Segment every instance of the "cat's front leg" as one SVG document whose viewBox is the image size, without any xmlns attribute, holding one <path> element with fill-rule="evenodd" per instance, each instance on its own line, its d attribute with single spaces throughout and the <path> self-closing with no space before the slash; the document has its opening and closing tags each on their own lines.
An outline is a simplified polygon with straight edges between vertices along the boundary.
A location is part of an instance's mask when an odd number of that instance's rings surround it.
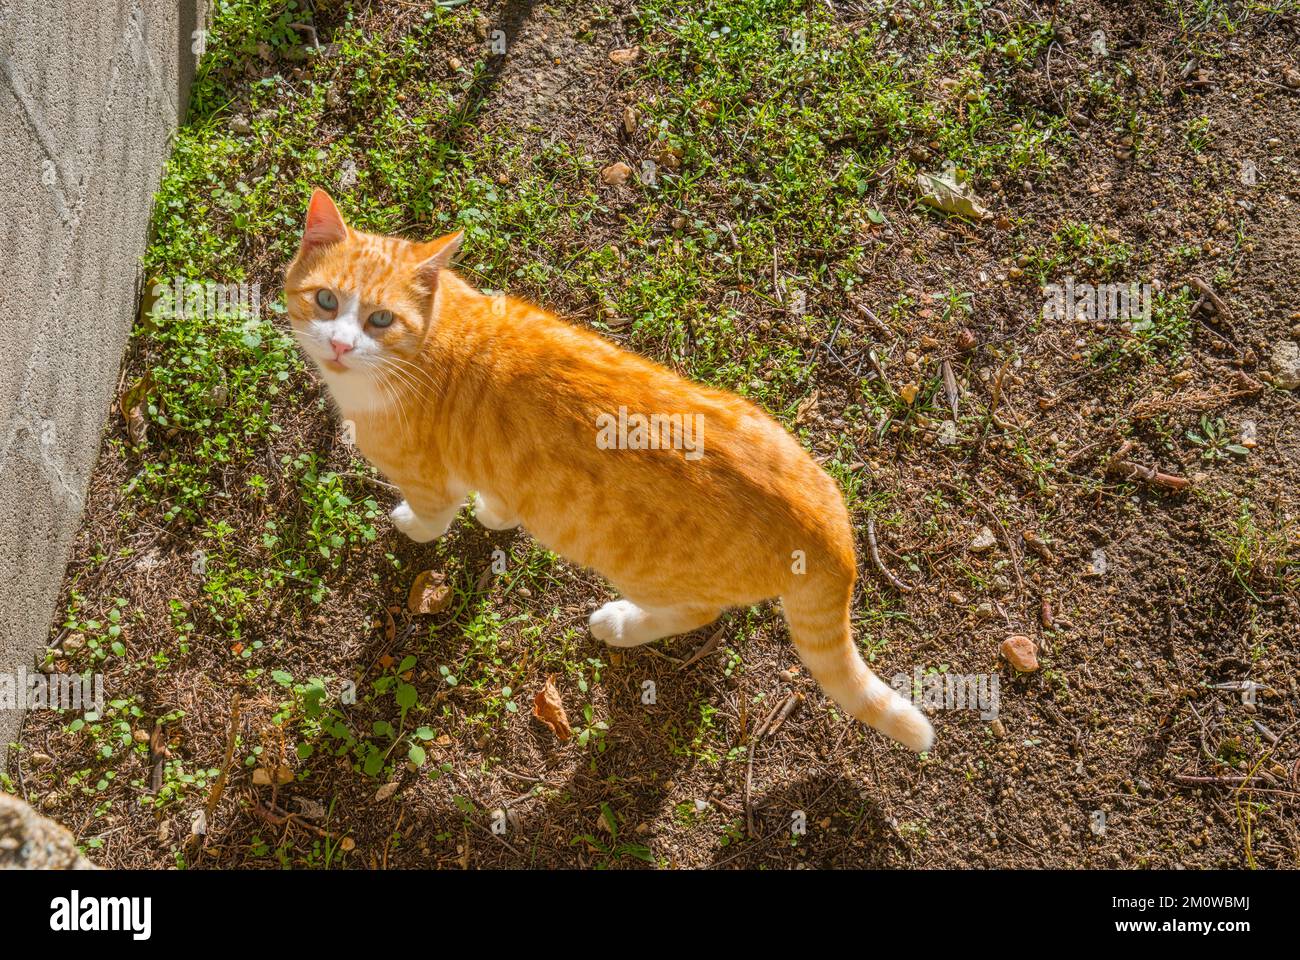
<svg viewBox="0 0 1300 960">
<path fill-rule="evenodd" d="M 421 502 L 419 512 L 414 508 L 409 501 L 404 499 L 393 510 L 390 515 L 395 527 L 416 542 L 427 542 L 438 538 L 445 534 L 461 508 L 463 501 L 458 500 L 444 507 L 430 507 L 427 501 Z"/>
</svg>

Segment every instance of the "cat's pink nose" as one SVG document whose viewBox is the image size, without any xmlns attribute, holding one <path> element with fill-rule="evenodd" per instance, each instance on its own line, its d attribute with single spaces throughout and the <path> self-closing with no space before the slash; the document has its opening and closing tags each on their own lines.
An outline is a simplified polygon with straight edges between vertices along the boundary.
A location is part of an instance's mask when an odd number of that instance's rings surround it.
<svg viewBox="0 0 1300 960">
<path fill-rule="evenodd" d="M 331 339 L 330 343 L 335 352 L 335 360 L 338 361 L 346 353 L 353 349 L 353 345 L 336 339 Z"/>
</svg>

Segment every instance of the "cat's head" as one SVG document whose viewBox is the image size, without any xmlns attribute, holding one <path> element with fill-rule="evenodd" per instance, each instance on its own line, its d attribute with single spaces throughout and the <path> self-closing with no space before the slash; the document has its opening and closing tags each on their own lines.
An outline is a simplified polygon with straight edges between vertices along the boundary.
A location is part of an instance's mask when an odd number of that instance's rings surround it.
<svg viewBox="0 0 1300 960">
<path fill-rule="evenodd" d="M 287 309 L 297 342 L 334 383 L 389 374 L 416 355 L 429 330 L 439 272 L 448 266 L 463 237 L 459 231 L 426 243 L 363 233 L 348 227 L 330 196 L 318 188 L 311 198 L 299 252 L 287 271 L 285 289 Z"/>
</svg>

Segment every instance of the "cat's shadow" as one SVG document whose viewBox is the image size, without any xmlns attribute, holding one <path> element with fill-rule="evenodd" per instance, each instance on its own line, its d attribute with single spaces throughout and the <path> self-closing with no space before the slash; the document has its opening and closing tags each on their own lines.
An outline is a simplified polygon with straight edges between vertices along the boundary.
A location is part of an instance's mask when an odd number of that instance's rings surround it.
<svg viewBox="0 0 1300 960">
<path fill-rule="evenodd" d="M 742 695 L 726 648 L 737 627 L 734 612 L 693 633 L 617 651 L 587 634 L 585 619 L 600 601 L 583 589 L 584 605 L 573 621 L 581 636 L 570 655 L 586 665 L 591 682 L 599 671 L 600 701 L 575 689 L 571 677 L 558 678 L 575 737 L 565 742 L 531 715 L 533 688 L 515 693 L 518 711 L 528 719 L 491 730 L 473 752 L 452 759 L 455 775 L 482 807 L 479 826 L 489 833 L 488 813 L 505 802 L 511 814 L 499 848 L 485 863 L 495 866 L 590 869 L 680 865 L 675 850 L 688 843 L 690 865 L 700 866 L 699 845 L 708 847 L 708 866 L 724 869 L 788 868 L 792 866 L 866 868 L 897 867 L 908 862 L 907 845 L 866 786 L 837 772 L 809 773 L 793 781 L 767 784 L 757 775 L 746 803 L 746 756 L 742 749 L 726 755 L 711 732 L 726 699 Z M 409 570 L 458 567 L 469 596 L 454 621 L 466 624 L 497 603 L 496 584 L 485 577 L 499 551 L 516 555 L 522 533 L 459 525 L 439 546 L 399 542 L 390 545 Z M 404 638 L 408 644 L 427 645 L 444 662 L 455 662 L 466 652 L 466 638 L 450 631 L 423 641 Z M 494 795 L 487 795 L 476 770 L 504 767 L 516 780 L 496 775 Z M 462 809 L 428 809 L 428 823 L 456 822 L 466 815 Z M 724 636 L 711 653 L 685 663 L 721 629 Z M 762 742 L 763 758 L 784 748 L 779 738 Z M 367 658 L 390 645 L 377 636 Z M 750 714 L 751 729 L 760 719 Z"/>
<path fill-rule="evenodd" d="M 689 810 L 672 811 L 674 787 L 716 760 L 698 746 L 708 709 L 718 702 L 721 689 L 728 685 L 721 648 L 684 668 L 682 663 L 728 623 L 726 617 L 693 633 L 626 650 L 613 649 L 588 634 L 585 619 L 603 600 L 591 596 L 598 581 L 594 574 L 584 574 L 581 609 L 568 615 L 572 621 L 552 626 L 551 633 L 573 628 L 578 638 L 566 656 L 581 664 L 588 691 L 578 689 L 571 674 L 557 677 L 574 735 L 564 742 L 540 721 L 530 715 L 538 676 L 529 676 L 529 689 L 516 693 L 517 711 L 527 717 L 522 731 L 516 721 L 492 731 L 479 746 L 480 757 L 453 760 L 463 785 L 473 786 L 470 773 L 487 755 L 508 771 L 543 787 L 538 796 L 514 804 L 506 842 L 513 833 L 550 836 L 545 865 L 581 868 L 597 864 L 627 866 L 639 862 L 630 850 L 649 839 L 636 828 L 672 816 L 689 816 Z M 393 551 L 408 569 L 460 567 L 462 583 L 470 582 L 468 601 L 455 618 L 458 623 L 469 623 L 500 602 L 500 590 L 513 579 L 510 570 L 491 578 L 488 573 L 504 554 L 510 567 L 516 566 L 522 531 L 495 531 L 460 523 L 430 557 L 430 545 L 396 544 Z M 466 653 L 465 638 L 447 631 L 427 641 L 444 663 L 457 660 Z M 550 598 L 538 597 L 529 601 L 540 614 Z M 604 853 L 581 839 L 585 836 L 608 848 Z M 486 807 L 501 801 L 480 795 L 479 802 Z M 530 783 L 510 781 L 524 794 Z M 592 696 L 599 676 L 600 703 Z M 605 810 L 615 821 L 611 832 Z M 454 820 L 461 812 L 447 811 Z"/>
<path fill-rule="evenodd" d="M 809 772 L 792 781 L 765 784 L 760 774 L 745 791 L 747 764 L 744 750 L 725 751 L 711 731 L 727 699 L 746 696 L 728 653 L 728 640 L 738 629 L 735 612 L 695 632 L 616 652 L 587 633 L 577 655 L 601 661 L 602 706 L 587 719 L 581 698 L 566 705 L 575 734 L 589 729 L 587 743 L 559 743 L 550 729 L 531 717 L 522 744 L 518 732 L 500 734 L 487 749 L 517 758 L 545 787 L 521 807 L 511 828 L 523 836 L 550 835 L 547 865 L 577 868 L 701 865 L 698 846 L 709 847 L 708 867 L 726 869 L 788 868 L 799 863 L 818 868 L 879 868 L 903 866 L 910 858 L 908 846 L 867 785 L 837 772 Z M 763 741 L 763 758 L 789 749 L 791 741 Z M 723 635 L 713 650 L 691 663 L 686 662 L 721 630 Z M 685 841 L 695 852 L 680 862 L 675 851 Z M 544 775 L 562 765 L 568 772 L 562 782 Z M 604 720 L 608 730 L 591 730 L 593 722 Z M 747 724 L 751 730 L 761 719 L 752 713 Z M 573 750 L 581 751 L 579 763 L 571 763 Z"/>
</svg>

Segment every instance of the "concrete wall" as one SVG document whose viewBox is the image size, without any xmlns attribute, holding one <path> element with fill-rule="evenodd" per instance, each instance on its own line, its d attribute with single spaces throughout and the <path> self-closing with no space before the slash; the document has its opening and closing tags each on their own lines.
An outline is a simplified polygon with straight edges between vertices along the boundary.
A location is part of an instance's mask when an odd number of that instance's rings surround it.
<svg viewBox="0 0 1300 960">
<path fill-rule="evenodd" d="M 116 394 L 120 362 L 137 307 L 139 260 L 147 240 L 152 201 L 195 67 L 191 34 L 203 24 L 198 0 L 0 0 L 0 343 L 0 672 L 12 673 L 43 648 L 104 426 Z M 16 713 L 0 709 L 0 764 L 21 720 Z"/>
</svg>

